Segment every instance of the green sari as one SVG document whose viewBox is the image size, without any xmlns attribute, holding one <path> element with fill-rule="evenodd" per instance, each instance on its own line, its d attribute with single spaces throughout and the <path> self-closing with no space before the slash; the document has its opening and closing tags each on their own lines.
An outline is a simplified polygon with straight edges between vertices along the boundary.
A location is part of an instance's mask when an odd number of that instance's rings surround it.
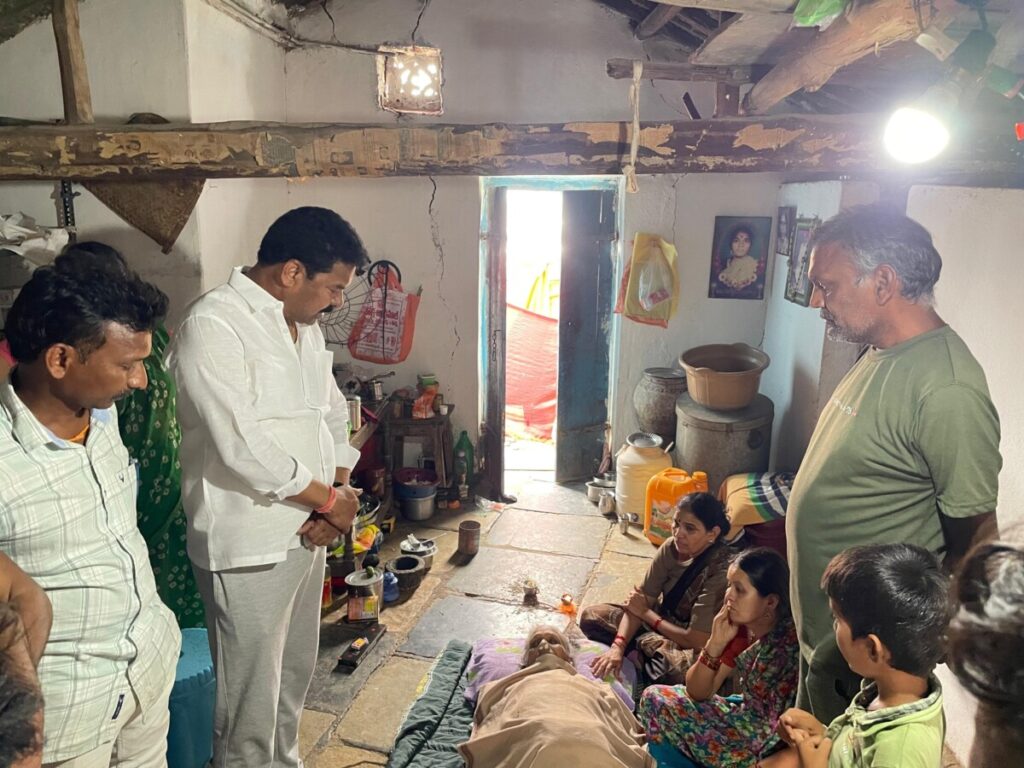
<svg viewBox="0 0 1024 768">
<path fill-rule="evenodd" d="M 139 492 L 137 506 L 138 527 L 147 544 L 159 596 L 175 614 L 180 628 L 205 627 L 204 611 L 186 549 L 186 520 L 181 501 L 179 450 L 181 434 L 176 418 L 176 392 L 174 382 L 163 361 L 169 338 L 166 329 L 161 326 L 153 332 L 151 353 L 144 363 L 149 383 L 147 389 L 134 391 L 118 403 L 120 434 L 130 456 L 139 463 Z"/>
</svg>

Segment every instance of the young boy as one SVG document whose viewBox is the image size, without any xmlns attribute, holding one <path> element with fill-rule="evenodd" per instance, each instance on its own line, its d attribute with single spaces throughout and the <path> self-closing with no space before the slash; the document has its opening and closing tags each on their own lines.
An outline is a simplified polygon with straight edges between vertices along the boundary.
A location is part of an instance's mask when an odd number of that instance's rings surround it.
<svg viewBox="0 0 1024 768">
<path fill-rule="evenodd" d="M 822 587 L 830 598 L 837 644 L 851 670 L 865 679 L 860 693 L 844 713 L 826 727 L 809 713 L 795 708 L 785 712 L 780 723 L 781 735 L 791 746 L 759 763 L 764 768 L 939 768 L 944 734 L 941 686 L 931 672 L 944 654 L 943 640 L 950 617 L 947 581 L 933 555 L 923 548 L 907 544 L 852 547 L 833 558 L 822 577 Z"/>
</svg>

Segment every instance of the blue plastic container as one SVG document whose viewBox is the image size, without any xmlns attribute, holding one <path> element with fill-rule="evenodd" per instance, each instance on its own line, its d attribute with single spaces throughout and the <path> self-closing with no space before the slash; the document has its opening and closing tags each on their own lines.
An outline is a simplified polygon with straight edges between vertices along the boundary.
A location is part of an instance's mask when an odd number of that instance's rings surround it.
<svg viewBox="0 0 1024 768">
<path fill-rule="evenodd" d="M 182 650 L 178 662 L 175 681 L 169 700 L 170 721 L 167 754 L 168 768 L 203 768 L 212 758 L 213 725 L 216 689 L 214 673 L 206 628 L 182 630 Z"/>
</svg>

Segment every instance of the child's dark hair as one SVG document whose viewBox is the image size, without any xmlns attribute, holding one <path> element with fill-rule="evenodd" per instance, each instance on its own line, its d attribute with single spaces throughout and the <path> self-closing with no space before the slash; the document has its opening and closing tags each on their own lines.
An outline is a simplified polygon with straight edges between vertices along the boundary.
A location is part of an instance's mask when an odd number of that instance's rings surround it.
<svg viewBox="0 0 1024 768">
<path fill-rule="evenodd" d="M 720 532 L 718 538 L 719 540 L 727 534 L 730 528 L 730 524 L 726 515 L 724 506 L 719 499 L 710 493 L 702 492 L 687 494 L 679 500 L 676 506 L 677 512 L 689 511 L 701 522 L 708 531 L 717 526 Z"/>
<path fill-rule="evenodd" d="M 791 614 L 789 595 L 790 573 L 785 559 L 776 551 L 765 547 L 756 547 L 743 551 L 733 559 L 732 564 L 746 573 L 752 585 L 762 597 L 777 596 L 778 602 L 777 614 L 779 618 L 789 618 Z"/>
<path fill-rule="evenodd" d="M 840 616 L 849 626 L 854 640 L 874 634 L 890 652 L 892 668 L 925 678 L 944 656 L 945 636 L 950 618 L 949 583 L 934 555 L 920 546 L 901 543 L 860 546 L 847 549 L 832 559 L 822 577 L 821 586 L 831 599 Z"/>
<path fill-rule="evenodd" d="M 985 717 L 1000 724 L 1004 733 L 1024 743 L 1024 670 L 1020 662 L 1024 652 L 1024 544 L 1012 539 L 1022 539 L 1019 530 L 1011 538 L 979 545 L 964 559 L 958 575 L 954 594 L 958 610 L 950 626 L 950 667 L 965 687 L 979 699 Z"/>
<path fill-rule="evenodd" d="M 15 643 L 22 642 L 23 631 L 19 617 L 8 603 L 0 601 L 0 766 L 12 765 L 22 759 L 40 751 L 42 742 L 35 723 L 36 714 L 43 708 L 42 696 L 38 687 L 15 660 L 11 648 Z"/>
</svg>

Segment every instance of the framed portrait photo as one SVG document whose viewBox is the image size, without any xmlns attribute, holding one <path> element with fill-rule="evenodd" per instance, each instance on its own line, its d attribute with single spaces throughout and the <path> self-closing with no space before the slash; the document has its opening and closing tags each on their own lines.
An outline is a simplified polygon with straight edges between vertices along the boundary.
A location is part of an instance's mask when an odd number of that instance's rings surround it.
<svg viewBox="0 0 1024 768">
<path fill-rule="evenodd" d="M 794 206 L 778 207 L 776 229 L 775 250 L 776 254 L 784 256 L 788 258 L 792 256 L 797 210 Z"/>
<path fill-rule="evenodd" d="M 793 243 L 786 283 L 785 299 L 801 306 L 808 306 L 811 293 L 811 288 L 808 276 L 809 258 L 808 245 L 812 235 L 820 221 L 815 218 L 800 218 L 795 220 Z"/>
<path fill-rule="evenodd" d="M 772 217 L 716 216 L 715 223 L 708 296 L 712 298 L 725 298 L 759 300 L 763 298 L 766 271 L 771 232 Z"/>
</svg>

